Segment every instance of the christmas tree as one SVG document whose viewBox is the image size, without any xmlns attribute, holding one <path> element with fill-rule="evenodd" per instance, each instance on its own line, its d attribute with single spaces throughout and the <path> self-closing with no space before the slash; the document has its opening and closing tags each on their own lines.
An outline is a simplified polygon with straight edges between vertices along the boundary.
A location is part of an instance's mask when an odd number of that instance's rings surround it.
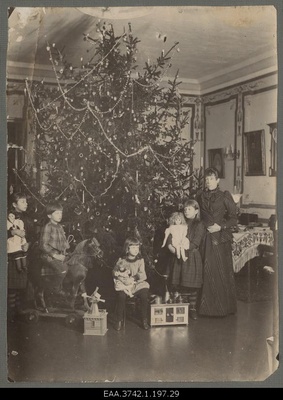
<svg viewBox="0 0 283 400">
<path fill-rule="evenodd" d="M 41 177 L 34 195 L 43 205 L 56 199 L 62 202 L 64 209 L 64 218 L 67 232 L 74 235 L 77 241 L 95 234 L 105 251 L 106 262 L 111 263 L 117 256 L 116 250 L 131 233 L 142 239 L 143 253 L 147 265 L 153 264 L 152 243 L 156 229 L 164 220 L 164 212 L 169 207 L 177 209 L 185 197 L 193 194 L 194 176 L 192 169 L 193 142 L 182 139 L 181 133 L 188 122 L 188 115 L 183 112 L 182 98 L 179 93 L 178 74 L 164 86 L 163 79 L 171 65 L 172 55 L 179 50 L 177 42 L 167 51 L 161 50 L 155 62 L 147 60 L 142 67 L 137 64 L 138 39 L 133 35 L 131 23 L 123 34 L 116 36 L 112 24 L 100 22 L 97 26 L 98 39 L 85 35 L 83 39 L 89 44 L 89 61 L 80 60 L 80 65 L 74 65 L 68 62 L 68 57 L 53 44 L 48 43 L 46 48 L 58 84 L 52 86 L 42 82 L 26 82 L 26 92 L 37 123 L 36 140 L 36 155 Z"/>
</svg>

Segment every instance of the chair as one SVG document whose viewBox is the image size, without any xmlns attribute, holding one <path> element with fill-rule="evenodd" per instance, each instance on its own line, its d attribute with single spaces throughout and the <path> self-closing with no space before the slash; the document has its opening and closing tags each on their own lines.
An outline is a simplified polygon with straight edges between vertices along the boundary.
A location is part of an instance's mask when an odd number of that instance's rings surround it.
<svg viewBox="0 0 283 400">
<path fill-rule="evenodd" d="M 277 224 L 276 215 L 272 214 L 269 219 L 269 224 L 268 222 L 269 227 L 272 231 L 273 232 L 274 242 L 273 246 L 263 244 L 259 244 L 258 249 L 259 258 L 260 262 L 260 265 L 264 267 L 267 266 L 274 268 L 272 269 L 276 268 L 277 260 L 277 235 L 278 237 Z"/>
<path fill-rule="evenodd" d="M 140 324 L 140 299 L 137 297 L 127 297 L 126 302 L 125 311 L 123 316 L 122 325 L 124 329 L 126 324 L 126 319 L 128 319 L 132 321 L 137 324 Z M 114 315 L 116 315 L 116 306 L 115 308 Z M 150 305 L 150 300 L 148 304 Z M 149 314 L 149 309 L 148 312 Z"/>
</svg>

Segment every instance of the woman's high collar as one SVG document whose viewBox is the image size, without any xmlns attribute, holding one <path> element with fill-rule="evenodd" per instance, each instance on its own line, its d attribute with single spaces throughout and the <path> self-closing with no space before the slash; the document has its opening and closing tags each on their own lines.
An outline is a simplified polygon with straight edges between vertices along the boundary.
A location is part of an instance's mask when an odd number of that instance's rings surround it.
<svg viewBox="0 0 283 400">
<path fill-rule="evenodd" d="M 218 185 L 215 189 L 210 190 L 207 188 L 204 189 L 204 192 L 207 193 L 215 193 L 219 191 L 220 189 Z"/>
</svg>

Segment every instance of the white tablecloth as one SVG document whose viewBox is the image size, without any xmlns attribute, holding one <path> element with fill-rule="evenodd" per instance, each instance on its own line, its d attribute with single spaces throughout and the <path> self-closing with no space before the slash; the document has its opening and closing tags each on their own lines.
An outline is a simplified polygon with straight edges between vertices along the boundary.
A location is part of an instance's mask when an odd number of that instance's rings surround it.
<svg viewBox="0 0 283 400">
<path fill-rule="evenodd" d="M 254 228 L 244 232 L 234 233 L 233 234 L 232 252 L 233 256 L 234 272 L 239 272 L 244 265 L 250 260 L 258 255 L 258 244 L 273 245 L 273 232 L 268 228 Z"/>
</svg>

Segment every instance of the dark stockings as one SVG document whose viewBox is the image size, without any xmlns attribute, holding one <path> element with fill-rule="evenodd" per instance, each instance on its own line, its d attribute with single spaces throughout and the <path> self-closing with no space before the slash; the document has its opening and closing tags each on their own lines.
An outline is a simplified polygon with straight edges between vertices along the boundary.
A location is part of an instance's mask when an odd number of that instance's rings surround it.
<svg viewBox="0 0 283 400">
<path fill-rule="evenodd" d="M 192 310 L 196 310 L 197 300 L 198 294 L 198 290 L 194 288 L 192 289 L 193 288 L 189 289 L 188 294 L 189 301 L 190 305 L 190 309 Z"/>
<path fill-rule="evenodd" d="M 20 271 L 25 270 L 27 269 L 27 266 L 26 257 L 22 257 L 24 258 L 19 258 L 15 260 L 16 268 L 18 272 L 22 272 Z"/>
<path fill-rule="evenodd" d="M 148 289 L 144 288 L 135 293 L 134 296 L 139 298 L 140 300 L 141 316 L 142 320 L 147 320 L 148 302 L 148 293 L 149 293 Z M 126 299 L 128 296 L 122 291 L 117 291 L 117 300 L 116 313 L 116 317 L 117 321 L 122 321 L 125 315 Z"/>
<path fill-rule="evenodd" d="M 26 298 L 26 293 L 25 289 L 9 289 L 8 291 L 7 306 L 7 311 L 8 317 L 12 317 L 16 314 L 24 309 Z"/>
<path fill-rule="evenodd" d="M 196 310 L 197 304 L 199 288 L 190 288 L 173 286 L 171 290 L 179 296 L 177 297 L 184 295 L 188 296 L 188 301 L 190 304 L 190 309 Z"/>
</svg>

